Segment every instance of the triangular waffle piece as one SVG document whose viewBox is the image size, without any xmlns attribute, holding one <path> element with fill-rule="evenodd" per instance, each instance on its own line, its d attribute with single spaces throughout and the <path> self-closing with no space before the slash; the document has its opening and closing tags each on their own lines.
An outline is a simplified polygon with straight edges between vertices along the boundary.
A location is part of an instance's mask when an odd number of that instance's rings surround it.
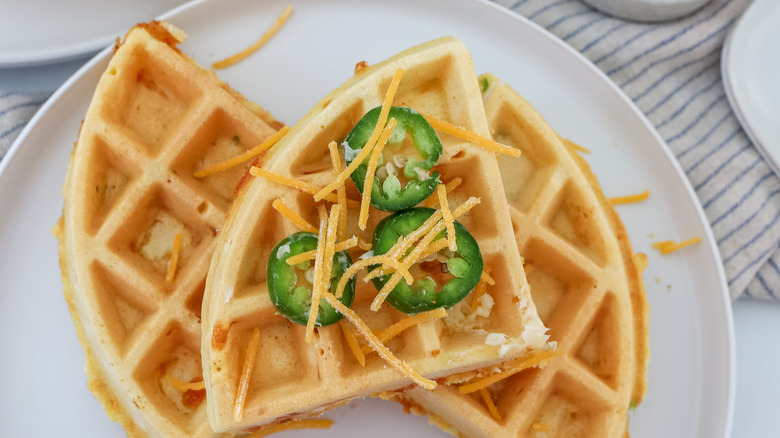
<svg viewBox="0 0 780 438">
<path fill-rule="evenodd" d="M 501 174 L 508 198 L 517 242 L 522 254 L 533 297 L 543 321 L 551 328 L 551 339 L 557 341 L 559 356 L 552 358 L 545 367 L 527 369 L 487 387 L 487 402 L 479 391 L 463 395 L 458 386 L 440 386 L 432 392 L 412 389 L 399 400 L 415 413 L 429 413 L 433 423 L 458 436 L 483 437 L 622 437 L 627 435 L 628 411 L 643 399 L 648 356 L 648 311 L 641 274 L 646 258 L 633 252 L 624 226 L 610 202 L 605 198 L 593 173 L 571 144 L 561 139 L 532 107 L 506 84 L 488 74 L 481 78 L 488 120 L 498 142 L 522 149 L 521 164 L 499 158 Z M 491 415 L 489 403 L 493 403 L 495 410 Z"/>
<path fill-rule="evenodd" d="M 250 149 L 275 133 L 280 124 L 255 104 L 249 102 L 175 48 L 184 33 L 162 23 L 154 22 L 133 27 L 115 52 L 99 82 L 80 131 L 63 190 L 65 199 L 63 215 L 56 228 L 65 293 L 79 338 L 86 353 L 88 385 L 111 418 L 119 422 L 130 436 L 213 436 L 206 417 L 200 354 L 200 316 L 203 288 L 218 229 L 222 227 L 236 186 L 250 163 L 198 179 L 192 173 Z"/>
<path fill-rule="evenodd" d="M 269 298 L 267 278 L 268 256 L 277 242 L 301 229 L 274 210 L 272 202 L 278 199 L 311 224 L 318 225 L 316 204 L 312 195 L 258 176 L 241 189 L 219 241 L 206 286 L 203 314 L 203 360 L 210 420 L 214 430 L 234 432 L 315 415 L 356 398 L 411 387 L 412 381 L 374 353 L 366 356 L 365 368 L 359 365 L 338 324 L 318 328 L 310 344 L 305 343 L 305 327 L 291 322 L 277 313 Z M 447 197 L 453 209 L 474 195 L 482 202 L 459 220 L 475 237 L 495 284 L 492 299 L 495 304 L 488 316 L 473 317 L 469 328 L 470 295 L 449 311 L 447 318 L 414 326 L 386 344 L 397 357 L 428 379 L 442 379 L 454 373 L 469 373 L 478 368 L 488 368 L 491 373 L 501 362 L 544 347 L 547 337 L 530 296 L 515 241 L 495 154 L 454 136 L 441 134 L 444 153 L 436 168 L 445 182 L 460 178 L 463 183 Z M 409 107 L 482 136 L 490 137 L 478 84 L 469 52 L 460 42 L 450 37 L 421 45 L 359 72 L 320 102 L 277 144 L 263 171 L 323 188 L 335 178 L 327 145 L 334 140 L 340 143 L 367 111 L 382 104 L 387 89 L 400 66 L 405 72 L 392 105 Z M 373 285 L 358 278 L 353 310 L 376 332 L 408 316 L 386 304 L 376 312 L 368 309 L 377 292 Z M 375 224 L 388 214 L 372 209 L 364 232 L 357 228 L 358 208 L 349 208 L 347 237 L 355 235 L 369 243 Z M 485 344 L 486 334 L 495 332 L 507 335 L 505 346 Z M 255 329 L 260 335 L 256 355 L 246 353 Z M 350 181 L 348 196 L 356 200 L 359 195 Z M 238 399 L 244 401 L 243 409 L 236 409 Z M 255 370 L 243 379 L 245 368 Z"/>
</svg>

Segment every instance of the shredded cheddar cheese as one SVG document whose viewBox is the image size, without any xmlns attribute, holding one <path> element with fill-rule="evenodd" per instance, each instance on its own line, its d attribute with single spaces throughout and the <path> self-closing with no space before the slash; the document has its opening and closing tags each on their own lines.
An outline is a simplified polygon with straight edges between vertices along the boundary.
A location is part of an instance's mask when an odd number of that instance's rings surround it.
<svg viewBox="0 0 780 438">
<path fill-rule="evenodd" d="M 410 269 L 412 265 L 418 261 L 423 253 L 425 253 L 431 243 L 445 227 L 444 222 L 439 222 L 424 236 L 407 257 L 403 260 L 403 264 L 406 270 Z M 399 273 L 395 273 L 377 294 L 370 307 L 371 311 L 378 311 L 382 304 L 390 293 L 401 280 Z"/>
<path fill-rule="evenodd" d="M 444 184 L 447 193 L 451 193 L 456 188 L 460 186 L 462 182 L 462 177 L 456 177 Z M 428 207 L 435 208 L 439 203 L 438 196 L 431 195 L 428 199 L 427 205 Z"/>
<path fill-rule="evenodd" d="M 702 241 L 702 237 L 695 237 L 679 243 L 676 243 L 672 241 L 664 241 L 653 243 L 652 246 L 657 249 L 663 254 L 667 254 L 671 253 L 688 246 L 698 243 Z"/>
<path fill-rule="evenodd" d="M 549 430 L 549 426 L 545 423 L 542 423 L 536 422 L 532 424 L 532 429 L 535 431 L 545 431 Z"/>
<path fill-rule="evenodd" d="M 462 394 L 468 394 L 480 390 L 529 368 L 534 367 L 552 358 L 561 354 L 561 352 L 555 351 L 544 351 L 536 354 L 530 357 L 516 360 L 505 370 L 488 377 L 460 386 L 458 391 Z"/>
<path fill-rule="evenodd" d="M 501 421 L 502 419 L 500 414 L 491 396 L 486 388 L 483 388 L 479 390 L 481 397 L 487 408 L 492 417 L 497 421 Z"/>
<path fill-rule="evenodd" d="M 404 71 L 403 69 L 399 68 L 392 79 L 385 96 L 377 123 L 374 130 L 364 146 L 355 158 L 346 169 L 339 174 L 337 178 L 320 191 L 316 193 L 314 197 L 316 202 L 323 199 L 334 190 L 345 182 L 359 165 L 368 157 L 378 139 L 386 123 L 390 108 L 402 76 Z"/>
<path fill-rule="evenodd" d="M 424 259 L 423 260 L 445 248 L 449 248 L 450 246 L 449 242 L 445 239 L 441 239 L 439 240 L 435 240 L 421 256 L 420 259 Z"/>
<path fill-rule="evenodd" d="M 172 376 L 168 375 L 167 379 L 172 386 L 176 389 L 181 392 L 194 391 L 205 390 L 205 385 L 204 381 L 198 381 L 187 383 L 180 380 Z"/>
<path fill-rule="evenodd" d="M 367 242 L 363 241 L 359 236 L 358 241 L 358 245 L 357 245 L 360 249 L 364 251 L 368 251 L 372 249 L 372 244 L 369 242 Z"/>
<path fill-rule="evenodd" d="M 385 361 L 414 382 L 425 389 L 432 390 L 438 385 L 435 381 L 425 378 L 412 368 L 404 361 L 399 359 L 383 344 L 379 340 L 371 330 L 353 310 L 347 307 L 342 303 L 331 293 L 325 293 L 325 300 L 337 311 L 346 317 L 358 330 L 368 343 Z"/>
<path fill-rule="evenodd" d="M 480 146 L 488 150 L 499 153 L 515 157 L 521 156 L 521 150 L 501 144 L 491 139 L 483 137 L 473 132 L 427 115 L 423 115 L 431 125 L 435 129 L 462 139 Z"/>
<path fill-rule="evenodd" d="M 635 253 L 633 257 L 633 260 L 637 268 L 640 272 L 644 272 L 644 271 L 648 266 L 649 263 L 647 255 L 643 253 Z"/>
<path fill-rule="evenodd" d="M 260 337 L 260 333 L 259 328 L 255 328 L 252 332 L 245 356 L 241 374 L 234 404 L 234 419 L 239 422 L 242 418 L 245 400 L 248 392 L 248 387 L 257 353 L 259 347 Z"/>
<path fill-rule="evenodd" d="M 320 226 L 316 253 L 314 265 L 314 279 L 311 300 L 311 305 L 306 328 L 305 337 L 305 343 L 311 343 L 313 332 L 318 315 L 320 301 L 328 286 L 332 264 L 335 242 L 335 235 L 338 217 L 338 205 L 334 205 L 328 217 L 325 207 L 321 205 L 319 206 L 320 222 Z"/>
<path fill-rule="evenodd" d="M 489 274 L 489 270 L 484 270 L 481 276 L 481 280 L 484 280 L 487 284 L 492 285 L 490 286 L 495 285 L 495 281 Z"/>
<path fill-rule="evenodd" d="M 175 277 L 176 272 L 179 258 L 181 245 L 182 241 L 182 233 L 180 232 L 175 235 L 171 254 L 166 275 L 165 278 L 168 283 L 172 283 Z"/>
<path fill-rule="evenodd" d="M 426 250 L 436 236 L 445 228 L 443 223 L 439 222 L 426 234 L 407 257 L 403 261 L 403 265 L 407 271 L 420 257 Z M 397 272 L 395 272 L 374 298 L 370 307 L 371 311 L 378 311 L 382 304 L 390 293 L 401 280 L 401 275 Z"/>
<path fill-rule="evenodd" d="M 468 200 L 455 209 L 452 213 L 454 219 L 458 219 L 458 218 L 466 213 L 481 202 L 480 198 L 470 197 Z"/>
<path fill-rule="evenodd" d="M 404 269 L 408 271 L 413 264 L 417 262 L 426 251 L 432 242 L 445 227 L 444 222 L 436 222 L 444 216 L 440 209 L 430 217 L 420 228 L 430 227 L 411 252 L 403 260 Z M 372 311 L 378 311 L 382 304 L 393 289 L 399 283 L 402 278 L 400 272 L 396 271 L 375 297 L 370 307 Z M 418 230 L 415 230 L 397 243 L 387 254 L 393 258 L 400 257 L 405 253 L 405 249 L 401 250 L 396 250 L 396 246 L 400 246 L 411 245 L 415 241 L 410 239 L 407 241 L 409 237 L 415 235 Z M 471 197 L 463 204 L 453 211 L 452 216 L 456 218 L 464 214 L 480 202 L 478 198 Z M 430 222 L 435 217 L 436 221 Z M 432 227 L 429 223 L 433 223 Z"/>
<path fill-rule="evenodd" d="M 365 356 L 354 334 L 344 321 L 345 320 L 340 320 L 339 323 L 347 343 L 361 367 L 365 367 Z"/>
<path fill-rule="evenodd" d="M 462 184 L 463 181 L 461 177 L 456 177 L 446 183 L 445 182 L 445 186 L 447 193 L 450 193 Z"/>
<path fill-rule="evenodd" d="M 275 199 L 272 204 L 272 207 L 301 229 L 309 232 L 316 233 L 319 231 L 315 227 L 299 215 L 296 213 L 279 199 Z"/>
<path fill-rule="evenodd" d="M 649 196 L 649 190 L 645 190 L 644 192 L 637 194 L 610 198 L 608 199 L 611 204 L 615 205 L 640 202 L 647 199 Z"/>
<path fill-rule="evenodd" d="M 433 213 L 422 225 L 398 241 L 386 254 L 393 259 L 397 259 L 403 256 L 411 246 L 430 231 L 433 226 L 440 221 L 443 215 L 440 209 Z"/>
<path fill-rule="evenodd" d="M 337 187 L 337 203 L 339 207 L 340 214 L 338 231 L 337 236 L 337 240 L 342 241 L 346 239 L 347 214 L 346 199 L 346 187 L 342 184 Z M 330 152 L 333 169 L 335 175 L 339 175 L 342 170 L 341 159 L 339 152 L 337 143 L 335 141 L 331 141 L 328 146 Z"/>
<path fill-rule="evenodd" d="M 264 178 L 270 181 L 278 183 L 298 190 L 307 193 L 314 195 L 321 189 L 303 181 L 272 173 L 253 165 L 250 169 L 250 175 Z M 321 198 L 333 203 L 338 203 L 337 197 L 330 194 L 323 198 Z M 357 202 L 347 198 L 347 204 L 354 207 L 359 206 Z"/>
<path fill-rule="evenodd" d="M 442 210 L 436 210 L 422 225 L 399 241 L 387 252 L 387 255 L 395 259 L 399 258 L 418 240 L 430 231 L 435 224 L 442 219 L 443 215 Z M 456 219 L 481 202 L 478 198 L 471 197 L 463 204 L 452 213 L 453 218 Z"/>
<path fill-rule="evenodd" d="M 290 265 L 294 265 L 308 261 L 314 259 L 316 255 L 316 250 L 310 250 L 290 257 L 285 260 Z M 346 241 L 336 243 L 334 247 L 334 251 L 335 253 L 349 249 L 350 249 L 358 245 L 358 238 L 354 236 Z"/>
<path fill-rule="evenodd" d="M 449 249 L 454 252 L 457 251 L 457 246 L 454 225 L 454 220 L 451 213 L 447 199 L 447 194 L 445 186 L 441 184 L 437 186 L 437 193 L 440 207 L 447 232 L 447 238 Z"/>
<path fill-rule="evenodd" d="M 564 144 L 564 145 L 573 150 L 584 153 L 589 154 L 592 152 L 588 149 L 579 145 L 568 139 L 561 138 L 561 140 Z"/>
<path fill-rule="evenodd" d="M 364 182 L 360 212 L 359 216 L 358 225 L 361 230 L 365 230 L 367 222 L 374 177 L 378 161 L 381 156 L 382 151 L 394 129 L 397 123 L 396 119 L 391 118 L 383 130 L 375 146 L 367 167 L 366 176 Z"/>
<path fill-rule="evenodd" d="M 333 420 L 323 419 L 307 419 L 303 420 L 298 420 L 285 423 L 267 426 L 246 436 L 245 438 L 261 438 L 276 433 L 284 431 L 302 429 L 329 429 L 333 424 Z"/>
<path fill-rule="evenodd" d="M 487 279 L 489 276 L 490 267 L 485 267 L 483 274 L 474 290 L 470 304 L 472 312 L 476 311 L 479 306 L 479 300 L 481 296 L 485 294 L 488 284 Z"/>
<path fill-rule="evenodd" d="M 336 290 L 336 297 L 341 298 L 346 285 L 353 276 L 363 269 L 373 265 L 387 265 L 396 268 L 397 272 L 401 272 L 401 274 L 406 281 L 411 284 L 413 281 L 411 274 L 406 270 L 404 268 L 403 264 L 397 260 L 393 259 L 385 254 L 386 255 L 375 256 L 359 260 L 351 265 L 342 275 Z"/>
<path fill-rule="evenodd" d="M 225 161 L 205 168 L 197 171 L 192 175 L 196 178 L 203 178 L 230 168 L 245 162 L 253 158 L 262 152 L 270 148 L 280 140 L 285 135 L 290 131 L 289 127 L 285 125 L 278 131 L 261 143 L 253 148 L 237 156 Z"/>
<path fill-rule="evenodd" d="M 384 343 L 406 330 L 424 322 L 431 321 L 443 318 L 447 316 L 447 311 L 443 308 L 436 308 L 438 309 L 431 310 L 407 317 L 397 322 L 389 327 L 378 332 L 376 335 L 380 342 Z M 362 348 L 362 353 L 367 354 L 373 350 L 369 346 Z"/>
<path fill-rule="evenodd" d="M 266 43 L 281 27 L 292 13 L 294 9 L 290 6 L 287 6 L 280 16 L 266 32 L 254 43 L 242 51 L 222 60 L 216 62 L 211 65 L 215 69 L 221 69 L 232 65 L 244 59 L 256 51 Z"/>
</svg>

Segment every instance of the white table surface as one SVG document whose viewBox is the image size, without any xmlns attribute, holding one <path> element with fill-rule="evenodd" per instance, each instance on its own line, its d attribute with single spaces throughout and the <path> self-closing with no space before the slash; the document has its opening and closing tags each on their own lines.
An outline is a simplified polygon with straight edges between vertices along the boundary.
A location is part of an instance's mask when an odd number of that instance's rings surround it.
<svg viewBox="0 0 780 438">
<path fill-rule="evenodd" d="M 739 300 L 733 303 L 736 341 L 737 373 L 734 426 L 732 436 L 736 438 L 748 437 L 752 438 L 780 436 L 780 302 L 774 303 Z M 44 66 L 9 69 L 0 69 L 0 92 L 12 91 L 23 92 L 51 91 L 57 88 L 92 56 L 89 56 L 66 62 Z"/>
</svg>

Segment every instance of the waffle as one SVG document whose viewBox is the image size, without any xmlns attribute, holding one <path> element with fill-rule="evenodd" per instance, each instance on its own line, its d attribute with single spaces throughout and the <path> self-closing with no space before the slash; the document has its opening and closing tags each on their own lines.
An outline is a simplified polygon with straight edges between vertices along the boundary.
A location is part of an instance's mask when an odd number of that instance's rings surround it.
<svg viewBox="0 0 780 438">
<path fill-rule="evenodd" d="M 203 367 L 211 425 L 215 431 L 241 431 L 315 415 L 356 398 L 411 387 L 411 381 L 375 354 L 367 355 L 365 367 L 359 366 L 338 325 L 319 327 L 311 344 L 304 343 L 305 326 L 294 324 L 275 312 L 267 291 L 266 264 L 273 245 L 299 229 L 271 207 L 277 197 L 311 224 L 318 224 L 314 196 L 256 176 L 239 193 L 219 240 L 206 284 L 203 313 Z M 478 317 L 470 328 L 457 315 L 463 316 L 470 296 L 450 310 L 447 318 L 414 326 L 386 344 L 396 355 L 428 379 L 464 378 L 476 368 L 494 370 L 499 363 L 544 347 L 547 336 L 531 299 L 512 229 L 495 153 L 443 133 L 444 153 L 436 168 L 445 182 L 461 176 L 463 183 L 448 198 L 453 209 L 472 196 L 481 197 L 481 204 L 459 219 L 479 243 L 482 255 L 496 283 L 491 289 L 495 305 L 489 317 Z M 412 107 L 424 114 L 453 123 L 485 137 L 490 136 L 478 84 L 469 52 L 458 40 L 444 38 L 415 47 L 356 74 L 314 107 L 275 147 L 263 170 L 322 188 L 335 178 L 327 144 L 332 140 L 341 141 L 368 109 L 381 105 L 389 83 L 400 66 L 405 72 L 392 105 Z M 353 310 L 376 332 L 408 316 L 386 305 L 375 313 L 369 309 L 377 290 L 358 279 Z M 234 407 L 250 337 L 259 328 L 260 342 L 249 383 L 242 416 L 234 416 Z M 347 236 L 357 235 L 368 242 L 375 224 L 387 214 L 373 209 L 364 233 L 356 225 L 357 209 L 349 209 Z M 504 358 L 499 355 L 501 347 L 484 343 L 487 333 L 500 332 L 509 337 Z M 360 198 L 351 182 L 347 186 L 350 199 Z"/>
<path fill-rule="evenodd" d="M 492 417 L 481 398 L 462 394 L 454 386 L 441 386 L 432 392 L 413 389 L 399 399 L 415 413 L 431 413 L 430 420 L 455 436 L 482 437 L 627 437 L 628 410 L 640 402 L 645 392 L 645 374 L 649 356 L 647 326 L 648 310 L 640 272 L 647 259 L 633 253 L 625 228 L 611 204 L 605 198 L 593 173 L 571 144 L 561 140 L 529 104 L 504 83 L 488 74 L 482 78 L 485 106 L 491 128 L 499 142 L 520 148 L 523 152 L 521 165 L 500 159 L 501 174 L 508 199 L 517 242 L 522 254 L 533 297 L 543 321 L 548 325 L 562 355 L 554 358 L 546 367 L 529 369 L 487 387 L 502 420 Z"/>
<path fill-rule="evenodd" d="M 64 291 L 86 357 L 88 385 L 109 416 L 124 427 L 129 436 L 214 436 L 206 419 L 205 390 L 178 390 L 172 378 L 188 383 L 202 380 L 200 352 L 200 316 L 203 288 L 218 229 L 222 227 L 236 186 L 249 164 L 197 180 L 192 172 L 241 153 L 275 133 L 280 124 L 259 106 L 252 104 L 175 48 L 184 33 L 162 23 L 154 22 L 133 27 L 116 50 L 99 82 L 80 131 L 64 186 L 64 213 L 54 231 L 58 239 Z M 182 235 L 177 267 L 170 282 L 165 279 L 176 233 Z"/>
</svg>

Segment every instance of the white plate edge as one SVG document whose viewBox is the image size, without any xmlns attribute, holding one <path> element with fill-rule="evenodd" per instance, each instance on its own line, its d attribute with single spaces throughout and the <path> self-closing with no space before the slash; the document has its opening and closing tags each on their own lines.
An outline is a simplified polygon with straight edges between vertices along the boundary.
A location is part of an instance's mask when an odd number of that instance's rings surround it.
<svg viewBox="0 0 780 438">
<path fill-rule="evenodd" d="M 780 175 L 780 157 L 773 156 L 765 147 L 756 134 L 755 129 L 744 115 L 743 105 L 734 89 L 733 76 L 734 78 L 732 59 L 733 44 L 740 38 L 744 28 L 750 26 L 755 21 L 754 16 L 760 16 L 768 2 L 757 0 L 746 9 L 729 31 L 724 41 L 721 57 L 721 75 L 727 99 L 744 132 L 754 146 L 764 158 L 775 173 Z"/>
</svg>

